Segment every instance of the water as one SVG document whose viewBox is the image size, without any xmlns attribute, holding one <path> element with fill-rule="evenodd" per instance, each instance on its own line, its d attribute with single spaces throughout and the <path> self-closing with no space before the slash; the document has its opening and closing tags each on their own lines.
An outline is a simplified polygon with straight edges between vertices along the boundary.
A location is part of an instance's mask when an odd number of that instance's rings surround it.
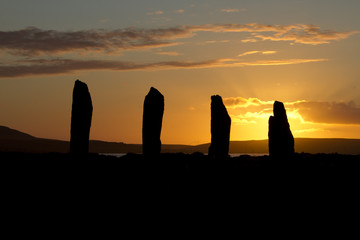
<svg viewBox="0 0 360 240">
<path fill-rule="evenodd" d="M 101 155 L 108 156 L 121 157 L 127 155 L 127 153 L 98 153 Z"/>
<path fill-rule="evenodd" d="M 266 155 L 266 156 L 270 154 L 266 153 L 230 153 L 229 155 L 232 157 L 237 157 L 243 155 L 247 155 L 255 157 L 262 156 Z"/>
<path fill-rule="evenodd" d="M 232 157 L 237 157 L 241 155 L 247 155 L 255 157 L 261 156 L 268 155 L 268 153 L 230 153 L 232 154 L 228 154 Z M 100 153 L 100 155 L 110 156 L 119 157 L 125 156 L 128 153 Z M 207 153 L 204 154 L 207 155 Z"/>
</svg>

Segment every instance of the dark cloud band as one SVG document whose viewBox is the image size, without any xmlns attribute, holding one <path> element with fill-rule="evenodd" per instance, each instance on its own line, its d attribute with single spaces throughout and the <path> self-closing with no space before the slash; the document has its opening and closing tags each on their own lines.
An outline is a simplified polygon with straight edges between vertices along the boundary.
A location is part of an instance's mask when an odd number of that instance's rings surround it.
<svg viewBox="0 0 360 240">
<path fill-rule="evenodd" d="M 183 69 L 208 68 L 223 67 L 237 67 L 254 66 L 277 65 L 284 65 L 305 63 L 325 61 L 327 59 L 298 59 L 280 60 L 276 61 L 272 60 L 266 61 L 244 62 L 234 59 L 218 59 L 195 62 L 185 61 L 169 61 L 149 63 L 139 63 L 120 61 L 96 60 L 85 60 L 63 59 L 39 59 L 35 60 L 25 60 L 6 65 L 0 65 L 0 78 L 23 77 L 28 76 L 45 75 L 64 74 L 78 71 L 101 70 L 121 71 L 142 70 Z"/>
<path fill-rule="evenodd" d="M 250 24 L 215 24 L 191 25 L 167 28 L 153 29 L 130 28 L 113 30 L 95 30 L 73 31 L 44 30 L 33 27 L 14 31 L 0 31 L 0 49 L 14 55 L 34 56 L 45 53 L 50 54 L 55 54 L 80 50 L 83 51 L 101 51 L 106 53 L 132 49 L 162 47 L 176 44 L 173 40 L 186 37 L 191 37 L 197 32 L 207 31 L 214 32 L 243 32 L 252 33 L 252 39 L 247 39 L 247 41 L 269 40 L 274 41 L 290 41 L 305 44 L 312 44 L 314 45 L 328 43 L 335 40 L 345 39 L 358 32 L 357 31 L 339 32 L 329 30 L 325 31 L 316 26 L 300 24 L 292 25 L 264 25 L 252 23 Z"/>
</svg>

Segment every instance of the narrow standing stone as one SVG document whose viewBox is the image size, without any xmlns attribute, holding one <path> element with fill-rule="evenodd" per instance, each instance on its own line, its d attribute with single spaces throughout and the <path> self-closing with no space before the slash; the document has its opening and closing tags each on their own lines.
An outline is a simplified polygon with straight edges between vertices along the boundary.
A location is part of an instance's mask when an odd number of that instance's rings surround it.
<svg viewBox="0 0 360 240">
<path fill-rule="evenodd" d="M 73 91 L 73 97 L 71 119 L 71 128 L 70 149 L 70 153 L 75 154 L 87 154 L 89 150 L 89 136 L 91 124 L 93 107 L 91 97 L 88 88 L 86 84 L 76 79 Z"/>
<path fill-rule="evenodd" d="M 269 130 L 268 134 L 269 140 L 269 151 L 270 157 L 277 159 L 285 159 L 291 157 L 294 153 L 294 139 L 290 129 L 284 105 L 282 102 L 275 101 L 273 107 L 274 116 L 270 116 L 269 121 Z"/>
<path fill-rule="evenodd" d="M 221 96 L 217 95 L 211 96 L 211 144 L 208 152 L 210 157 L 218 159 L 220 158 L 224 158 L 228 157 L 230 135 L 231 119 L 223 103 Z"/>
<path fill-rule="evenodd" d="M 164 109 L 164 96 L 155 88 L 151 87 L 151 88 L 144 101 L 143 114 L 142 142 L 143 154 L 147 156 L 152 156 L 160 154 L 161 148 L 161 140 L 160 138 L 162 125 L 162 121 Z"/>
</svg>

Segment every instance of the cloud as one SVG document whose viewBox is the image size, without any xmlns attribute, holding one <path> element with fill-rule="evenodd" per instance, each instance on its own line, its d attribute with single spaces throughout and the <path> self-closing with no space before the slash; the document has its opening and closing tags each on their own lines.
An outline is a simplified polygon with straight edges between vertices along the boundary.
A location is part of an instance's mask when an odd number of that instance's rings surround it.
<svg viewBox="0 0 360 240">
<path fill-rule="evenodd" d="M 297 109 L 299 113 L 305 121 L 309 121 L 318 123 L 341 124 L 360 124 L 360 106 L 351 101 L 349 102 L 314 102 L 308 101 L 310 102 L 305 102 L 297 103 L 292 106 Z"/>
<path fill-rule="evenodd" d="M 24 60 L 6 64 L 0 64 L 0 78 L 32 76 L 41 75 L 65 74 L 77 71 L 92 70 L 130 71 L 131 70 L 152 70 L 175 69 L 194 69 L 205 68 L 228 67 L 262 66 L 267 65 L 265 61 L 241 62 L 235 59 L 219 59 L 195 62 L 185 61 L 172 61 L 149 63 L 139 63 L 120 61 L 98 60 L 85 60 L 63 59 L 38 59 L 34 60 Z M 301 63 L 323 61 L 320 59 L 291 59 L 289 60 L 276 60 L 268 61 L 270 65 L 274 65 L 297 64 Z"/>
<path fill-rule="evenodd" d="M 164 14 L 164 12 L 160 10 L 153 12 L 149 12 L 146 14 L 151 16 L 152 15 L 160 15 Z"/>
<path fill-rule="evenodd" d="M 260 53 L 266 55 L 274 54 L 278 51 L 248 51 L 243 53 L 242 53 L 237 56 L 239 57 L 249 55 Z"/>
<path fill-rule="evenodd" d="M 240 41 L 244 43 L 250 43 L 248 42 L 252 43 L 260 41 L 256 39 L 244 39 Z"/>
<path fill-rule="evenodd" d="M 256 121 L 252 120 L 245 119 L 240 116 L 230 115 L 232 123 L 236 125 L 241 125 L 256 124 Z"/>
<path fill-rule="evenodd" d="M 62 59 L 49 59 L 51 60 L 42 59 L 40 60 L 32 60 L 22 61 L 23 64 L 15 65 L 10 65 L 0 66 L 0 75 L 2 78 L 7 77 L 16 77 L 40 75 L 49 75 L 69 73 L 86 70 L 107 70 L 118 71 L 141 70 L 173 69 L 180 68 L 201 68 L 210 67 L 217 64 L 217 61 L 189 62 L 180 62 L 174 61 L 164 62 L 148 63 L 140 64 L 131 62 L 119 61 L 95 60 L 84 60 Z"/>
<path fill-rule="evenodd" d="M 287 31 L 282 32 L 278 32 L 274 34 L 267 34 L 269 35 L 259 34 L 253 36 L 256 38 L 260 38 L 261 40 L 280 41 L 290 41 L 296 43 L 316 45 L 323 44 L 327 44 L 333 41 L 338 40 L 345 39 L 354 34 L 360 33 L 358 31 L 336 32 L 337 31 L 328 30 L 322 31 L 318 26 L 310 25 L 304 25 L 300 24 L 294 26 Z"/>
<path fill-rule="evenodd" d="M 213 40 L 209 40 L 204 42 L 206 44 L 222 43 L 227 43 L 231 41 L 227 40 L 218 40 L 220 41 Z M 202 44 L 201 42 L 200 46 Z"/>
<path fill-rule="evenodd" d="M 303 129 L 295 130 L 292 132 L 297 133 L 309 133 L 318 132 L 322 132 L 326 131 L 325 129 L 321 128 L 310 128 L 308 129 Z"/>
<path fill-rule="evenodd" d="M 111 53 L 119 51 L 143 48 L 152 48 L 170 46 L 177 44 L 174 40 L 182 38 L 188 38 L 193 36 L 198 32 L 213 32 L 218 33 L 227 32 L 240 33 L 242 32 L 254 34 L 251 39 L 245 39 L 241 42 L 250 42 L 270 40 L 271 41 L 289 41 L 297 43 L 317 45 L 327 43 L 337 40 L 345 39 L 354 34 L 358 33 L 357 31 L 339 32 L 329 30 L 325 31 L 316 26 L 299 24 L 295 25 L 263 25 L 255 23 L 248 24 L 218 24 L 188 25 L 175 27 L 150 29 L 134 28 L 130 28 L 111 30 L 93 30 L 71 31 L 44 30 L 32 27 L 14 31 L 0 31 L 0 49 L 13 55 L 36 56 L 42 54 L 60 54 L 65 52 L 84 51 L 101 51 L 105 53 Z"/>
<path fill-rule="evenodd" d="M 171 51 L 173 52 L 158 52 L 155 54 L 160 55 L 174 56 L 178 56 L 183 54 L 177 52 Z"/>
<path fill-rule="evenodd" d="M 184 10 L 183 9 L 179 9 L 174 12 L 176 12 L 182 14 L 180 13 L 184 13 Z"/>
<path fill-rule="evenodd" d="M 274 54 L 278 52 L 276 51 L 263 51 L 262 54 L 267 55 Z"/>
<path fill-rule="evenodd" d="M 317 62 L 321 62 L 328 61 L 328 59 L 284 59 L 280 60 L 263 60 L 259 61 L 251 62 L 244 63 L 245 66 L 268 66 L 285 65 L 289 65 L 306 63 Z"/>
<path fill-rule="evenodd" d="M 188 26 L 193 31 L 200 31 L 223 32 L 243 32 L 254 33 L 253 38 L 244 40 L 245 42 L 249 41 L 253 41 L 253 39 L 266 40 L 277 41 L 290 41 L 298 43 L 315 45 L 329 43 L 332 41 L 338 40 L 345 39 L 352 35 L 360 32 L 358 31 L 337 32 L 332 30 L 321 30 L 320 27 L 313 25 L 298 24 L 292 25 L 263 25 L 255 23 L 251 23 L 249 24 L 227 24 L 217 25 L 211 24 Z"/>
<path fill-rule="evenodd" d="M 214 40 L 210 40 L 205 42 L 207 44 L 212 44 L 218 42 Z"/>
<path fill-rule="evenodd" d="M 243 12 L 247 11 L 247 9 L 245 8 L 238 9 L 234 9 L 228 8 L 230 9 L 221 9 L 221 12 L 230 13 L 234 13 L 242 11 Z"/>
<path fill-rule="evenodd" d="M 245 52 L 241 54 L 238 55 L 238 57 L 249 55 L 255 54 L 261 52 L 259 51 L 248 51 L 246 52 Z"/>
<path fill-rule="evenodd" d="M 257 106 L 273 104 L 275 102 L 271 101 L 263 101 L 257 98 L 250 98 L 234 97 L 230 97 L 228 98 L 224 98 L 223 101 L 227 108 L 246 108 L 250 106 Z"/>
<path fill-rule="evenodd" d="M 185 37 L 189 37 L 192 33 L 182 27 L 161 29 L 145 29 L 131 28 L 114 30 L 110 31 L 104 30 L 71 31 L 42 30 L 34 27 L 30 27 L 22 30 L 4 32 L 0 30 L 0 49 L 8 52 L 13 55 L 34 56 L 46 53 L 51 54 L 60 54 L 65 52 L 84 51 L 101 51 L 110 53 L 123 50 L 146 48 L 152 48 L 170 46 L 177 44 L 169 40 Z"/>
<path fill-rule="evenodd" d="M 284 102 L 285 107 L 289 118 L 298 119 L 302 122 L 330 124 L 353 124 L 360 125 L 360 106 L 356 104 L 352 101 L 348 102 L 332 102 L 310 101 L 300 100 L 302 101 Z M 224 98 L 223 101 L 228 109 L 236 109 L 242 113 L 234 116 L 241 119 L 245 119 L 249 121 L 258 118 L 268 118 L 272 113 L 272 106 L 274 101 L 264 101 L 257 98 L 250 98 L 235 97 L 231 98 Z"/>
<path fill-rule="evenodd" d="M 230 13 L 239 12 L 239 9 L 221 9 L 221 13 L 222 12 Z"/>
</svg>

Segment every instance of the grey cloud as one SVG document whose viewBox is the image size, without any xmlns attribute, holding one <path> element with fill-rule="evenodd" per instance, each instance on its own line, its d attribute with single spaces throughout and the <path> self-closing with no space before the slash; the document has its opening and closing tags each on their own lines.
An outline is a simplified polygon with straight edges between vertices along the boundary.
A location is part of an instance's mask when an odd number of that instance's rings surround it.
<svg viewBox="0 0 360 240">
<path fill-rule="evenodd" d="M 48 60 L 42 59 L 44 60 L 34 60 L 22 61 L 22 64 L 4 65 L 0 66 L 0 78 L 13 77 L 19 77 L 39 75 L 49 75 L 69 73 L 77 71 L 90 70 L 109 70 L 118 71 L 141 70 L 149 70 L 175 68 L 199 68 L 210 67 L 219 62 L 216 60 L 212 61 L 194 62 L 179 62 L 175 61 L 140 64 L 131 62 L 119 61 L 93 60 L 83 60 L 61 59 Z"/>
<path fill-rule="evenodd" d="M 218 59 L 195 62 L 185 61 L 172 61 L 149 63 L 139 63 L 120 61 L 96 60 L 85 60 L 63 59 L 37 59 L 35 60 L 28 60 L 18 61 L 14 63 L 6 64 L 0 64 L 0 78 L 13 77 L 20 77 L 34 75 L 46 75 L 66 73 L 77 71 L 90 70 L 107 70 L 118 71 L 141 70 L 151 70 L 174 69 L 180 68 L 184 69 L 201 68 L 226 67 L 264 66 L 269 65 L 278 65 L 299 64 L 304 63 L 324 61 L 323 59 L 300 59 L 278 60 L 276 61 L 272 60 L 268 61 L 242 62 L 232 59 Z"/>
<path fill-rule="evenodd" d="M 112 30 L 94 30 L 72 31 L 43 30 L 34 27 L 13 31 L 0 31 L 0 50 L 4 50 L 15 55 L 20 55 L 35 56 L 43 53 L 54 54 L 79 50 L 86 51 L 98 51 L 109 52 L 140 48 L 149 48 L 169 46 L 175 44 L 173 40 L 192 36 L 197 32 L 205 31 L 216 32 L 240 32 L 255 33 L 254 37 L 259 40 L 284 41 L 291 41 L 306 44 L 321 44 L 336 40 L 344 39 L 358 32 L 356 31 L 340 32 L 332 31 L 323 31 L 318 26 L 300 24 L 290 25 L 266 25 L 252 23 L 248 24 L 218 24 L 188 25 L 169 28 L 149 29 L 131 28 Z"/>
<path fill-rule="evenodd" d="M 42 30 L 34 27 L 30 27 L 22 30 L 4 32 L 0 30 L 0 49 L 7 51 L 15 55 L 24 55 L 31 56 L 38 55 L 42 53 L 47 53 L 54 54 L 64 52 L 68 52 L 76 50 L 113 52 L 114 51 L 139 48 L 161 47 L 175 44 L 169 41 L 174 38 L 179 38 L 188 35 L 189 31 L 180 27 L 178 28 L 156 29 L 138 29 L 132 28 L 115 30 L 111 31 L 103 30 L 71 31 Z"/>
<path fill-rule="evenodd" d="M 317 122 L 318 123 L 341 124 L 360 124 L 360 107 L 353 102 L 352 101 L 348 102 L 319 102 L 307 101 L 309 102 L 304 102 L 294 103 L 293 107 L 297 108 L 299 113 L 305 121 Z"/>
</svg>

